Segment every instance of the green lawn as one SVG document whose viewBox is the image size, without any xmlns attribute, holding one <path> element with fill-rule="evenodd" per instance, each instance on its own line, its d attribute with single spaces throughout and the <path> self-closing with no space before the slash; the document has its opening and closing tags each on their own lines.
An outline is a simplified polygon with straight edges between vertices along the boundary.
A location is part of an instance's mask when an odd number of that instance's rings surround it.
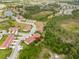
<svg viewBox="0 0 79 59">
<path fill-rule="evenodd" d="M 0 29 L 3 30 L 7 30 L 11 27 L 16 25 L 17 22 L 11 19 L 7 19 L 9 20 L 6 20 L 2 22 L 0 22 Z"/>
<path fill-rule="evenodd" d="M 35 44 L 27 45 L 23 43 L 22 44 L 23 48 L 24 47 L 22 51 L 20 52 L 19 59 L 38 59 L 39 54 L 41 50 L 41 48 L 42 47 L 38 46 L 33 45 Z"/>
<path fill-rule="evenodd" d="M 0 41 L 0 45 L 4 42 L 7 37 L 7 35 L 3 35 L 2 39 Z"/>
<path fill-rule="evenodd" d="M 7 58 L 10 54 L 11 53 L 11 49 L 6 49 L 4 50 L 0 50 L 0 59 L 6 59 L 6 56 Z"/>
</svg>

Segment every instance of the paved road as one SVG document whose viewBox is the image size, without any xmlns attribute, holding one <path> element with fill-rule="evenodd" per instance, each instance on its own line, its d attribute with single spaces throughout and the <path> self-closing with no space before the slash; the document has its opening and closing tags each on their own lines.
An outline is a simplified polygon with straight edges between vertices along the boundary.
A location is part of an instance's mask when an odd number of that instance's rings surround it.
<svg viewBox="0 0 79 59">
<path fill-rule="evenodd" d="M 79 6 L 77 5 L 73 5 L 65 3 L 58 3 L 60 6 L 59 11 L 56 15 L 56 16 L 65 14 L 66 15 L 72 15 L 72 11 L 78 9 L 79 9 Z"/>
<path fill-rule="evenodd" d="M 14 47 L 16 48 L 13 48 L 13 50 L 11 54 L 7 59 L 16 59 L 18 55 L 20 50 L 22 50 L 19 48 L 21 48 L 20 44 L 23 39 L 24 41 L 24 39 L 29 37 L 30 35 L 35 33 L 36 31 L 36 27 L 34 23 L 30 22 L 29 21 L 29 20 L 25 22 L 20 21 L 16 16 L 15 18 L 18 23 L 20 23 L 32 25 L 32 28 L 30 32 L 26 34 L 23 35 L 22 33 L 23 37 L 20 38 L 16 43 Z M 21 33 L 20 32 L 20 34 L 21 34 Z"/>
</svg>

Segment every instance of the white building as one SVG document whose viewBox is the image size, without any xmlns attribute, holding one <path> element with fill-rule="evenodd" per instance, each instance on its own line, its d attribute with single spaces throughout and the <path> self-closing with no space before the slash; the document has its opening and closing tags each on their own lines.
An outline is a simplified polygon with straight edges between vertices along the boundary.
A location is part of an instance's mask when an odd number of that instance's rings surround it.
<svg viewBox="0 0 79 59">
<path fill-rule="evenodd" d="M 3 36 L 2 31 L 0 31 L 0 40 L 1 40 Z"/>
<path fill-rule="evenodd" d="M 3 36 L 2 35 L 1 33 L 0 35 L 0 40 L 1 40 Z"/>
</svg>

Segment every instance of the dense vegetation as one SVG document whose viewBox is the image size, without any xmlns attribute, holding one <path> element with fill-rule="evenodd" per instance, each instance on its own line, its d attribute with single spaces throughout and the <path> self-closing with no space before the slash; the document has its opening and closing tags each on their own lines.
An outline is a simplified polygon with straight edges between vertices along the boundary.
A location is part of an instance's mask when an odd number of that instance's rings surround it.
<svg viewBox="0 0 79 59">
<path fill-rule="evenodd" d="M 30 16 L 36 13 L 40 12 L 40 7 L 38 6 L 33 6 L 27 7 L 26 5 L 25 9 L 25 13 L 22 15 L 26 18 L 30 18 Z"/>
<path fill-rule="evenodd" d="M 74 17 L 79 17 L 79 9 L 77 10 L 75 10 L 72 12 Z"/>
<path fill-rule="evenodd" d="M 79 34 L 71 33 L 71 32 L 69 32 L 64 29 L 60 26 L 60 23 L 61 21 L 66 20 L 68 21 L 69 19 L 76 19 L 73 16 L 58 16 L 53 18 L 53 19 L 50 20 L 47 24 L 45 28 L 45 38 L 44 37 L 45 40 L 44 43 L 46 47 L 49 48 L 52 52 L 58 53 L 58 54 L 64 54 L 67 55 L 68 59 L 77 59 L 78 58 L 78 54 L 79 54 L 78 49 L 79 47 L 78 47 L 78 44 L 79 44 Z M 75 40 L 72 43 L 63 42 L 63 40 L 67 40 L 67 39 Z M 74 35 L 73 34 L 74 34 Z M 62 38 L 63 38 L 63 39 Z M 62 39 L 62 40 L 61 40 Z M 74 43 L 73 43 L 74 42 Z"/>
<path fill-rule="evenodd" d="M 6 59 L 11 53 L 11 49 L 7 49 L 3 50 L 0 50 L 0 59 Z"/>
<path fill-rule="evenodd" d="M 73 20 L 78 18 L 79 12 L 78 10 L 74 10 L 76 11 L 73 11 L 73 15 L 70 15 L 66 16 L 68 15 L 61 16 L 57 16 L 53 18 L 50 20 L 47 19 L 45 15 L 43 19 L 40 17 L 40 16 L 36 18 L 36 20 L 40 19 L 41 20 L 46 19 L 44 20 L 48 20 L 48 21 L 45 27 L 44 31 L 45 35 L 44 40 L 42 43 L 42 44 L 39 45 L 41 45 L 44 44 L 45 45 L 40 47 L 45 47 L 51 50 L 52 52 L 60 54 L 63 54 L 67 56 L 66 59 L 78 59 L 79 55 L 78 57 L 79 52 L 78 48 L 79 50 L 79 34 L 78 33 L 74 33 L 67 31 L 63 28 L 60 26 L 60 23 L 65 20 L 69 21 L 69 19 L 73 19 Z M 19 58 L 22 59 L 39 59 L 37 58 L 39 54 L 39 53 L 41 50 L 42 49 L 38 46 L 33 45 L 27 46 L 25 44 L 22 46 L 26 47 L 21 51 Z M 70 43 L 64 42 L 63 40 L 69 41 L 66 39 L 74 40 Z M 29 15 L 27 12 L 27 15 L 31 16 L 33 14 L 35 13 L 33 13 L 31 14 L 29 10 Z M 33 9 L 29 9 L 33 11 L 35 8 L 35 6 Z M 27 17 L 25 16 L 26 18 L 30 18 L 27 16 Z M 36 13 L 38 13 L 37 10 Z M 39 11 L 39 8 L 38 9 Z"/>
<path fill-rule="evenodd" d="M 40 44 L 36 46 L 35 43 L 32 44 L 28 46 L 26 44 L 22 43 L 23 49 L 24 50 L 21 50 L 19 57 L 19 59 L 38 59 L 39 55 L 39 54 L 41 51 L 42 47 L 47 48 L 53 52 L 56 53 L 60 54 L 64 54 L 66 55 L 68 59 L 77 59 L 79 58 L 78 54 L 79 56 L 79 49 L 78 51 L 79 47 L 79 35 L 78 33 L 74 33 L 67 31 L 63 28 L 60 26 L 60 23 L 65 20 L 69 21 L 67 20 L 71 19 L 75 19 L 79 17 L 79 10 L 75 10 L 74 12 L 73 10 L 73 16 L 69 15 L 71 16 L 63 15 L 65 16 L 56 16 L 49 20 L 48 18 L 46 17 L 49 15 L 43 16 L 38 16 L 40 17 L 36 16 L 35 19 L 35 20 L 39 20 L 46 21 L 48 20 L 48 21 L 44 29 L 44 35 L 45 33 L 44 40 L 41 44 Z M 48 9 L 49 8 L 45 6 L 44 9 L 40 9 L 40 6 L 30 6 L 32 7 L 27 7 L 25 8 L 26 12 L 22 15 L 26 18 L 31 18 L 31 15 L 38 13 L 42 11 L 54 11 L 55 14 L 56 11 L 51 7 Z M 17 23 L 13 20 L 7 20 L 7 23 L 6 21 L 1 23 L 0 24 L 0 29 L 7 29 L 11 27 L 11 26 L 15 26 L 16 24 Z M 1 52 L 0 57 L 1 59 L 5 59 L 5 58 L 11 51 L 7 49 L 5 50 L 0 50 L 0 54 Z M 69 40 L 66 39 L 75 40 L 70 43 L 64 42 Z M 43 57 L 47 58 L 50 56 L 47 54 Z M 56 5 L 54 6 L 52 7 L 59 7 Z M 49 6 L 52 6 L 50 3 Z M 6 37 L 2 38 L 3 39 Z"/>
<path fill-rule="evenodd" d="M 40 15 L 33 17 L 31 16 L 37 14 L 44 11 L 49 11 L 54 12 L 52 14 L 55 14 L 57 12 L 54 8 L 58 7 L 58 5 L 56 4 L 47 4 L 49 5 L 41 6 L 38 5 L 32 6 L 27 7 L 29 6 L 25 6 L 25 11 L 23 15 L 24 17 L 30 19 L 28 18 L 37 20 L 41 21 L 45 21 L 45 18 L 46 20 L 48 16 L 51 15 L 51 14 L 44 16 Z"/>
</svg>

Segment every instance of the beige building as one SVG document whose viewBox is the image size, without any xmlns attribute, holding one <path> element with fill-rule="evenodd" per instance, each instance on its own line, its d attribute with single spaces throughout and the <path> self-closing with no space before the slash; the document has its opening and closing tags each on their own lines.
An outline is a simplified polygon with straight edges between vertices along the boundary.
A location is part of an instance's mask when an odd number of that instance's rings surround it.
<svg viewBox="0 0 79 59">
<path fill-rule="evenodd" d="M 5 10 L 6 6 L 5 4 L 0 4 L 0 17 L 2 17 L 4 13 L 4 8 Z"/>
</svg>

